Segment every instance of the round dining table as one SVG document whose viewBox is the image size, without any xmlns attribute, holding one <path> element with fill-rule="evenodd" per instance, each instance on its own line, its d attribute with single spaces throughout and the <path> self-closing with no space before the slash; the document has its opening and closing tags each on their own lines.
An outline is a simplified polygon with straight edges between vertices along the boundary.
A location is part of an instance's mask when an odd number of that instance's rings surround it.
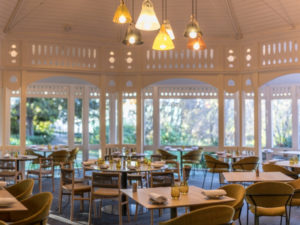
<svg viewBox="0 0 300 225">
<path fill-rule="evenodd" d="M 99 166 L 95 164 L 94 165 L 90 165 L 89 168 L 95 170 L 105 172 L 117 172 L 121 173 L 121 188 L 123 189 L 127 189 L 127 177 L 128 173 L 136 173 L 143 172 L 147 173 L 155 171 L 159 171 L 167 169 L 168 167 L 167 165 L 159 166 L 161 167 L 151 166 L 147 165 L 143 163 L 141 163 L 139 168 L 131 169 L 129 169 L 127 165 L 127 161 L 124 162 L 126 163 L 121 163 L 121 168 L 117 168 L 117 164 L 115 160 L 112 164 L 107 161 L 105 161 L 105 164 L 110 166 L 108 168 L 104 168 Z M 114 211 L 112 205 L 107 205 L 102 208 L 102 211 L 108 214 L 111 214 L 118 215 L 118 210 Z M 125 215 L 126 215 L 127 210 L 126 209 L 126 205 L 124 205 L 122 211 L 124 216 Z M 135 203 L 134 205 L 130 206 L 130 209 L 135 207 Z M 124 202 L 125 200 L 125 196 L 123 200 Z M 136 211 L 132 209 L 133 212 Z"/>
<path fill-rule="evenodd" d="M 32 146 L 28 148 L 35 152 L 39 152 L 44 154 L 44 158 L 46 158 L 47 154 L 47 153 L 51 153 L 59 151 L 64 151 L 62 150 L 70 152 L 71 150 L 69 148 L 57 146 L 55 147 L 56 146 L 51 146 L 49 149 L 48 146 Z"/>
</svg>

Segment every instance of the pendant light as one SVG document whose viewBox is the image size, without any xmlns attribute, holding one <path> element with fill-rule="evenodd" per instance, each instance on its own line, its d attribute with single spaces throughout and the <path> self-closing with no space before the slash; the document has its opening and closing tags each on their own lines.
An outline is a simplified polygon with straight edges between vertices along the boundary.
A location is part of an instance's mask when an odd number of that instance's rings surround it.
<svg viewBox="0 0 300 225">
<path fill-rule="evenodd" d="M 162 25 L 161 26 L 160 30 L 155 39 L 153 44 L 152 49 L 157 50 L 161 50 L 161 51 L 174 49 L 175 47 L 172 40 L 170 36 L 167 32 L 166 25 L 167 25 L 166 22 L 167 20 L 165 19 L 166 11 L 165 12 L 166 6 L 166 0 L 162 0 L 162 20 L 164 21 Z"/>
<path fill-rule="evenodd" d="M 123 44 L 128 45 L 139 45 L 143 44 L 142 38 L 141 34 L 139 30 L 135 28 L 134 19 L 134 0 L 132 0 L 132 14 L 133 18 L 132 23 L 130 23 L 125 34 L 124 40 L 122 42 Z"/>
<path fill-rule="evenodd" d="M 132 22 L 132 18 L 127 7 L 126 6 L 124 0 L 120 0 L 120 4 L 115 12 L 113 19 L 114 24 L 115 23 L 122 24 L 126 23 L 130 23 Z"/>
<path fill-rule="evenodd" d="M 187 43 L 187 48 L 193 50 L 203 50 L 207 48 L 205 43 L 202 37 L 202 35 L 203 34 L 199 33 L 197 34 L 197 38 L 189 38 L 188 45 Z"/>
<path fill-rule="evenodd" d="M 149 31 L 157 30 L 160 28 L 160 24 L 157 18 L 155 13 L 153 3 L 152 4 L 151 0 L 144 0 L 143 4 L 142 2 L 142 7 L 141 12 L 139 16 L 136 24 L 136 28 L 140 30 Z"/>
<path fill-rule="evenodd" d="M 184 37 L 193 38 L 197 38 L 197 34 L 200 32 L 201 32 L 199 25 L 197 21 L 197 0 L 192 0 L 192 14 L 190 18 L 190 20 L 185 29 L 184 33 Z"/>
<path fill-rule="evenodd" d="M 169 35 L 172 40 L 176 39 L 175 38 L 175 36 L 173 30 L 169 21 L 168 20 L 164 20 L 164 22 L 163 22 L 165 25 L 166 31 Z"/>
</svg>

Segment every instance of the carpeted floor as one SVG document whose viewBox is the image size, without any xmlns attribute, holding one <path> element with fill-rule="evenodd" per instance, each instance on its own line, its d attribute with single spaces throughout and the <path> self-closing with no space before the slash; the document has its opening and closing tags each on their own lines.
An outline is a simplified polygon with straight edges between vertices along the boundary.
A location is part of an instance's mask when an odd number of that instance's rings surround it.
<svg viewBox="0 0 300 225">
<path fill-rule="evenodd" d="M 64 225 L 69 224 L 78 225 L 87 224 L 88 218 L 88 201 L 85 202 L 85 208 L 83 212 L 80 212 L 79 208 L 79 204 L 78 200 L 75 204 L 74 213 L 74 218 L 73 222 L 69 220 L 70 210 L 70 204 L 67 196 L 64 197 L 62 214 L 58 214 L 58 195 L 59 179 L 56 179 L 56 189 L 54 193 L 54 198 L 49 218 L 48 224 L 53 225 Z M 109 225 L 118 224 L 118 216 L 104 213 L 103 212 L 101 218 L 93 218 L 93 224 L 98 225 Z M 123 216 L 123 224 L 134 225 L 132 224 L 145 225 L 150 224 L 150 214 L 148 210 L 144 213 L 139 215 L 136 222 L 134 219 L 134 216 L 131 216 L 131 222 L 127 222 L 127 217 Z M 189 184 L 201 187 L 203 180 L 203 173 L 199 171 L 194 176 L 193 172 L 190 178 Z M 158 210 L 154 210 L 154 220 L 155 224 L 159 224 L 160 221 L 164 221 L 170 219 L 170 211 L 166 208 L 160 218 L 158 214 Z M 280 224 L 280 217 L 260 217 L 260 225 L 273 225 Z M 300 225 L 300 208 L 292 208 L 291 219 L 291 225 Z M 44 179 L 43 191 L 48 191 L 52 192 L 50 180 Z M 246 205 L 244 205 L 242 212 L 242 224 L 246 224 Z M 105 200 L 103 203 L 104 206 L 113 204 L 117 210 L 116 202 L 109 200 Z M 219 188 L 218 178 L 215 176 L 213 188 Z M 253 225 L 253 214 L 250 213 L 249 220 L 249 225 Z M 180 215 L 184 213 L 184 209 L 182 208 L 178 210 L 178 214 Z M 39 185 L 35 184 L 34 193 L 38 193 L 38 186 Z M 204 188 L 208 188 L 208 182 L 210 182 L 211 176 L 208 174 L 207 187 Z M 132 207 L 131 213 L 134 213 L 134 209 Z M 237 220 L 235 224 L 239 224 Z"/>
</svg>

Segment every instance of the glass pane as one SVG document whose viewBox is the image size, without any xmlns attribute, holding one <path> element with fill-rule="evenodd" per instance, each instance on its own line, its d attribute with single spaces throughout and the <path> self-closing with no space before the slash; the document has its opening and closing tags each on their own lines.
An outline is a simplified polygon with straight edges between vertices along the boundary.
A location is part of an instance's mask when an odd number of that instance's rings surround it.
<svg viewBox="0 0 300 225">
<path fill-rule="evenodd" d="M 218 146 L 218 99 L 160 99 L 160 145 L 191 145 L 214 146 Z"/>
<path fill-rule="evenodd" d="M 90 148 L 89 153 L 89 159 L 97 159 L 101 157 L 101 150 L 96 149 L 95 151 L 95 149 L 91 150 Z"/>
<path fill-rule="evenodd" d="M 292 106 L 292 100 L 290 99 L 273 99 L 271 102 L 272 124 L 272 146 L 275 147 L 292 147 L 292 112 L 291 114 Z"/>
<path fill-rule="evenodd" d="M 74 118 L 74 143 L 77 144 L 82 144 L 82 99 L 80 99 L 76 98 L 75 101 L 74 105 L 75 109 Z"/>
<path fill-rule="evenodd" d="M 267 100 L 263 99 L 261 101 L 261 145 L 263 148 L 266 147 L 266 101 Z"/>
<path fill-rule="evenodd" d="M 118 104 L 117 95 L 115 94 L 110 94 L 109 99 L 106 100 L 106 138 L 107 144 L 118 144 Z"/>
<path fill-rule="evenodd" d="M 47 144 L 56 145 L 61 144 L 68 145 L 68 124 L 67 99 L 59 98 L 27 98 L 26 107 L 27 112 L 26 123 L 26 145 L 37 144 Z"/>
<path fill-rule="evenodd" d="M 144 145 L 153 145 L 153 99 L 144 99 Z"/>
<path fill-rule="evenodd" d="M 100 100 L 95 98 L 93 98 L 89 100 L 89 144 L 100 144 L 100 132 L 99 134 L 100 128 L 100 113 L 99 109 L 100 105 Z"/>
<path fill-rule="evenodd" d="M 105 114 L 106 119 L 105 117 L 106 125 L 105 125 L 106 127 L 106 143 L 110 143 L 110 100 L 108 99 L 106 99 L 106 116 Z"/>
<path fill-rule="evenodd" d="M 253 147 L 254 145 L 254 100 L 252 99 L 245 99 L 245 103 L 244 107 L 245 107 L 244 113 L 245 111 L 244 120 L 244 127 L 245 125 L 244 134 L 244 146 Z"/>
<path fill-rule="evenodd" d="M 135 144 L 136 142 L 136 99 L 134 98 L 128 99 L 130 98 L 126 99 L 123 99 L 123 130 L 122 128 L 123 136 L 122 138 L 123 144 Z"/>
<path fill-rule="evenodd" d="M 224 129 L 225 139 L 225 143 L 224 141 L 225 146 L 234 146 L 235 144 L 235 99 L 231 98 L 233 99 L 225 99 L 224 112 L 224 121 L 225 125 Z"/>
<path fill-rule="evenodd" d="M 20 145 L 20 98 L 18 97 L 11 97 L 10 100 L 10 135 L 9 144 L 12 145 Z"/>
</svg>

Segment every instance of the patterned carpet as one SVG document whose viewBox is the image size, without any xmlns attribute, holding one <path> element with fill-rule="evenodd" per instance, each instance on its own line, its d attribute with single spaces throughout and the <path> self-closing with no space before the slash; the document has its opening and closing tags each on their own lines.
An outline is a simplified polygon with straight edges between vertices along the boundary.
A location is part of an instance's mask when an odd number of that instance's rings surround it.
<svg viewBox="0 0 300 225">
<path fill-rule="evenodd" d="M 88 220 L 88 203 L 86 200 L 84 207 L 84 211 L 80 213 L 79 206 L 79 201 L 75 202 L 74 214 L 74 218 L 73 222 L 69 220 L 70 210 L 70 206 L 69 201 L 67 196 L 64 197 L 62 214 L 58 214 L 58 195 L 59 179 L 56 179 L 56 189 L 54 194 L 54 198 L 49 218 L 48 224 L 51 225 L 86 225 Z M 93 219 L 93 225 L 118 225 L 118 216 L 104 213 L 103 212 L 101 218 L 97 217 Z M 150 224 L 150 214 L 148 211 L 144 213 L 139 215 L 137 221 L 134 220 L 134 216 L 131 216 L 131 222 L 127 222 L 127 217 L 123 216 L 123 224 L 128 225 L 138 224 L 139 225 L 143 224 L 144 225 Z M 154 220 L 155 224 L 159 224 L 160 221 L 164 221 L 170 219 L 170 211 L 166 208 L 160 218 L 158 214 L 158 210 L 154 210 Z M 260 217 L 260 225 L 271 225 L 280 224 L 280 217 Z M 192 174 L 189 181 L 190 185 L 200 186 L 202 185 L 203 173 L 199 171 L 194 175 Z M 300 225 L 300 208 L 293 208 L 292 211 L 291 225 Z M 52 192 L 50 180 L 46 179 L 44 181 L 43 191 L 48 191 Z M 246 224 L 246 205 L 244 205 L 242 213 L 242 224 Z M 109 200 L 103 202 L 103 206 L 113 204 L 115 203 L 115 207 L 117 208 L 116 202 Z M 218 179 L 215 175 L 214 184 L 214 188 L 219 188 Z M 249 214 L 249 225 L 253 225 L 253 214 Z M 178 214 L 180 215 L 184 213 L 184 209 L 182 208 L 178 210 Z M 34 192 L 37 193 L 38 191 L 38 186 L 39 185 L 35 184 Z M 209 182 L 212 176 L 208 176 Z M 131 213 L 133 213 L 135 209 L 131 209 Z M 239 225 L 238 221 L 236 221 L 236 225 Z M 98 212 L 101 209 L 97 209 Z M 282 224 L 285 224 L 284 220 Z"/>
</svg>

